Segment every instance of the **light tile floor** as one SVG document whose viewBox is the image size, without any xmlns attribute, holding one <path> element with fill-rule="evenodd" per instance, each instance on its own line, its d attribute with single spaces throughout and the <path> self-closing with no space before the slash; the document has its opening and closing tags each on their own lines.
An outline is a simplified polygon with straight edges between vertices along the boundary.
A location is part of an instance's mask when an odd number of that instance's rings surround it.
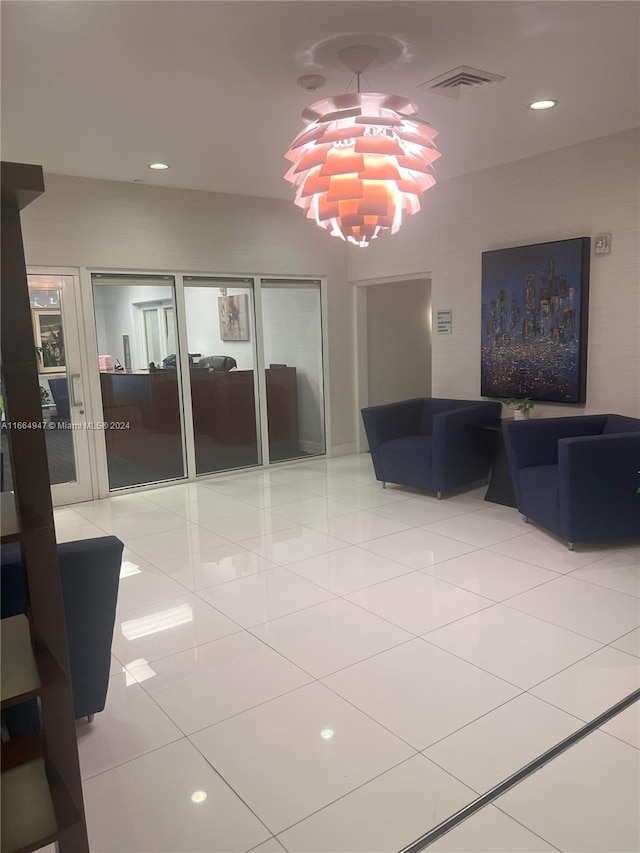
<svg viewBox="0 0 640 853">
<path fill-rule="evenodd" d="M 78 733 L 91 848 L 94 853 L 247 853 L 357 853 L 394 853 L 640 685 L 640 550 L 638 543 L 582 547 L 573 552 L 551 535 L 523 522 L 517 511 L 483 502 L 483 488 L 443 499 L 375 483 L 368 455 L 322 460 L 171 486 L 55 510 L 60 541 L 115 533 L 125 542 L 107 708 Z M 640 708 L 637 704 L 434 844 L 433 851 L 637 851 L 640 847 Z"/>
</svg>

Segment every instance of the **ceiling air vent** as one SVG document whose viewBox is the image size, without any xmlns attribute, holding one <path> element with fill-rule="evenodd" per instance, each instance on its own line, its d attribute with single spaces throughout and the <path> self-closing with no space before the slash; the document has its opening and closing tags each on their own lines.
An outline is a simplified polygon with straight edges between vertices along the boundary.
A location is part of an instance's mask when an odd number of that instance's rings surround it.
<svg viewBox="0 0 640 853">
<path fill-rule="evenodd" d="M 451 98 L 459 98 L 472 90 L 505 80 L 505 76 L 490 73 L 464 65 L 417 86 L 418 88 Z"/>
</svg>

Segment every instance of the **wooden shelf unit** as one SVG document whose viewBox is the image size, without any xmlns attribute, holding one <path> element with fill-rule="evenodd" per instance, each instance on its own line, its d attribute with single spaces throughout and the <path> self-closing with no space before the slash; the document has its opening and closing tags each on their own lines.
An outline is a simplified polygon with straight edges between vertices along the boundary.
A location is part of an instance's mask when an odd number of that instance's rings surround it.
<svg viewBox="0 0 640 853">
<path fill-rule="evenodd" d="M 60 839 L 62 833 L 84 822 L 83 818 L 55 771 L 49 769 L 43 755 L 15 765 L 2 773 L 2 812 L 3 816 L 1 837 L 2 853 L 28 853 Z"/>
<path fill-rule="evenodd" d="M 21 540 L 22 536 L 32 530 L 45 529 L 46 523 L 35 514 L 26 509 L 19 513 L 16 504 L 15 495 L 11 492 L 0 493 L 0 539 L 2 544 Z"/>
<path fill-rule="evenodd" d="M 13 617 L 2 619 L 0 624 L 1 648 L 1 709 L 40 696 L 42 686 L 38 669 L 31 644 L 31 634 L 28 620 L 25 615 L 18 615 Z"/>
<path fill-rule="evenodd" d="M 2 236 L 1 243 L 1 290 L 2 300 L 1 333 L 3 394 L 7 424 L 34 424 L 33 428 L 7 429 L 14 492 L 0 495 L 1 543 L 20 543 L 29 595 L 29 614 L 4 618 L 0 623 L 2 634 L 2 656 L 1 703 L 3 709 L 38 699 L 39 732 L 3 741 L 1 793 L 2 815 L 2 853 L 27 853 L 56 841 L 59 853 L 89 853 L 85 821 L 61 587 L 44 434 L 41 428 L 42 413 L 19 211 L 45 191 L 41 166 L 1 163 Z"/>
<path fill-rule="evenodd" d="M 47 690 L 66 685 L 69 679 L 47 647 L 41 644 L 32 645 L 30 625 L 26 615 L 19 615 L 3 619 L 0 623 L 1 639 L 1 709 L 39 697 Z"/>
</svg>

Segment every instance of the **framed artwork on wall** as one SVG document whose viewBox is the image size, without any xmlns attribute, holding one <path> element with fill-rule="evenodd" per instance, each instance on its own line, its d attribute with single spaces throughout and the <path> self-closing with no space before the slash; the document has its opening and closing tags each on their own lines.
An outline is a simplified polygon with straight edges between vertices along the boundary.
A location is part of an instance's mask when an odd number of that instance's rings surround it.
<svg viewBox="0 0 640 853">
<path fill-rule="evenodd" d="M 529 398 L 536 401 L 567 403 L 584 403 L 586 399 L 586 375 L 590 237 L 577 238 L 486 252 L 482 253 L 481 395 L 488 397 L 509 398 Z"/>
<path fill-rule="evenodd" d="M 218 303 L 220 336 L 222 341 L 249 341 L 248 297 L 245 293 L 238 295 L 230 295 L 218 297 Z"/>
<path fill-rule="evenodd" d="M 66 368 L 65 350 L 61 309 L 33 309 L 32 313 L 34 336 L 34 342 L 38 358 L 38 373 L 47 373 L 64 372 Z"/>
</svg>

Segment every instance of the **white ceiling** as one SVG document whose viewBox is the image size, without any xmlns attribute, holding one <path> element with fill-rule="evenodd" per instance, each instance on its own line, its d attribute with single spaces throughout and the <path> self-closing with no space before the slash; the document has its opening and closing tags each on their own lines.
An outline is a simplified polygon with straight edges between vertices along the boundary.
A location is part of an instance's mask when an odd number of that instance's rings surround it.
<svg viewBox="0 0 640 853">
<path fill-rule="evenodd" d="M 290 199 L 294 193 L 282 177 L 288 165 L 282 156 L 301 126 L 300 113 L 314 99 L 346 91 L 352 73 L 323 67 L 324 40 L 354 33 L 353 43 L 367 41 L 367 32 L 395 37 L 402 52 L 399 60 L 366 74 L 370 89 L 403 95 L 416 101 L 423 117 L 439 131 L 438 145 L 443 155 L 436 165 L 438 178 L 466 173 L 613 133 L 639 124 L 639 2 L 467 2 L 311 0 L 174 0 L 138 2 L 127 0 L 34 0 L 2 0 L 2 159 L 42 164 L 47 172 L 125 181 L 141 179 L 150 184 Z M 458 101 L 416 87 L 462 64 L 506 76 L 504 82 L 474 91 Z M 326 75 L 328 85 L 314 94 L 297 87 L 297 77 L 311 72 Z M 542 96 L 558 99 L 560 105 L 547 113 L 532 113 L 526 104 Z M 145 165 L 159 159 L 172 165 L 170 171 L 154 174 Z"/>
</svg>

